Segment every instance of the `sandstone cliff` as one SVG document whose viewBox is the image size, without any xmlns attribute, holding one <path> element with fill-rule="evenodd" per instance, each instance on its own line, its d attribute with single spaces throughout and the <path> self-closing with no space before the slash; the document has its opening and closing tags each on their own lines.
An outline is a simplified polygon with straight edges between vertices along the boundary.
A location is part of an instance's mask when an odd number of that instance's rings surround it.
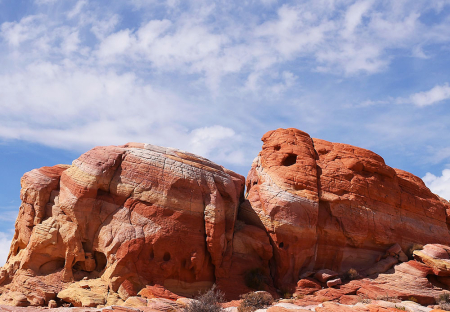
<svg viewBox="0 0 450 312">
<path fill-rule="evenodd" d="M 54 279 L 68 282 L 85 278 L 101 278 L 114 293 L 122 286 L 131 292 L 138 291 L 146 285 L 159 284 L 180 294 L 187 295 L 197 294 L 199 290 L 210 288 L 217 277 L 221 277 L 231 263 L 233 230 L 239 205 L 244 191 L 244 178 L 239 175 L 200 157 L 174 149 L 132 143 L 118 147 L 98 147 L 84 154 L 69 166 L 58 166 L 34 170 L 25 174 L 21 181 L 22 186 L 21 197 L 22 201 L 8 260 L 0 274 L 0 282 L 12 285 L 11 289 L 24 292 L 31 303 L 47 301 L 64 287 Z M 60 274 L 48 283 L 42 278 L 53 274 Z M 37 288 L 38 282 L 46 284 Z"/>
<path fill-rule="evenodd" d="M 284 284 L 295 283 L 301 274 L 308 271 L 326 268 L 341 272 L 351 269 L 364 270 L 375 264 L 390 246 L 397 242 L 405 253 L 414 244 L 440 243 L 449 245 L 450 237 L 448 218 L 450 209 L 449 203 L 431 192 L 419 178 L 407 172 L 389 167 L 380 156 L 368 150 L 340 143 L 333 143 L 318 139 L 311 139 L 307 133 L 291 128 L 267 132 L 262 138 L 263 144 L 262 150 L 253 163 L 246 182 L 248 203 L 243 204 L 241 216 L 248 223 L 258 225 L 269 233 L 274 255 L 271 260 L 272 274 L 278 287 Z"/>
<path fill-rule="evenodd" d="M 379 155 L 358 147 L 315 139 L 298 129 L 279 129 L 263 135 L 263 149 L 255 159 L 246 181 L 247 191 L 244 199 L 245 178 L 204 158 L 178 150 L 137 143 L 120 146 L 98 147 L 84 154 L 70 166 L 62 165 L 31 170 L 22 177 L 21 204 L 8 260 L 0 272 L 0 302 L 16 305 L 45 305 L 53 299 L 84 306 L 98 306 L 161 296 L 173 299 L 183 296 L 191 296 L 216 284 L 232 299 L 255 288 L 262 288 L 273 293 L 308 287 L 319 293 L 322 287 L 336 287 L 342 282 L 335 277 L 351 268 L 356 269 L 363 276 L 375 276 L 388 270 L 397 263 L 408 261 L 406 254 L 414 244 L 450 244 L 449 220 L 450 204 L 431 192 L 417 176 L 389 167 Z M 361 283 L 353 283 L 349 290 L 365 289 Z M 433 296 L 443 289 L 433 287 Z M 425 274 L 421 285 L 429 284 Z"/>
</svg>

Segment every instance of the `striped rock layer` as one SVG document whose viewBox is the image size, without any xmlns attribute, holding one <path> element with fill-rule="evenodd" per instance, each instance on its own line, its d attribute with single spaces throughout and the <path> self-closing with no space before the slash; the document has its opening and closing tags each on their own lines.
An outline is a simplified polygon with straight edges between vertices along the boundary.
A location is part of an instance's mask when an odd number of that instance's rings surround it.
<svg viewBox="0 0 450 312">
<path fill-rule="evenodd" d="M 247 202 L 243 204 L 240 213 L 242 219 L 268 231 L 273 249 L 273 257 L 270 261 L 272 278 L 278 287 L 296 282 L 304 272 L 325 268 L 340 272 L 350 269 L 365 270 L 381 258 L 389 247 L 398 243 L 405 253 L 414 244 L 440 243 L 446 245 L 450 243 L 449 221 L 450 203 L 431 192 L 419 178 L 407 172 L 389 167 L 380 156 L 368 150 L 348 145 L 310 138 L 307 133 L 291 128 L 272 131 L 264 134 L 262 150 L 254 161 L 247 178 Z"/>
<path fill-rule="evenodd" d="M 22 186 L 21 195 L 22 203 L 16 223 L 16 228 L 7 263 L 0 272 L 0 282 L 13 285 L 24 284 L 27 290 L 28 302 L 32 296 L 46 299 L 45 291 L 36 289 L 37 294 L 33 293 L 35 287 L 25 285 L 40 282 L 35 277 L 43 277 L 59 271 L 62 282 L 101 277 L 115 293 L 124 282 L 127 290 L 137 291 L 146 285 L 158 284 L 183 295 L 197 294 L 199 290 L 209 289 L 217 277 L 225 275 L 231 263 L 233 228 L 244 190 L 244 177 L 200 157 L 182 151 L 145 144 L 131 143 L 123 146 L 97 147 L 84 154 L 69 166 L 46 167 L 26 173 L 21 181 Z"/>
<path fill-rule="evenodd" d="M 244 177 L 198 156 L 174 149 L 136 143 L 121 146 L 97 147 L 84 154 L 69 166 L 61 165 L 32 170 L 22 177 L 21 206 L 7 263 L 0 271 L 0 302 L 16 305 L 43 305 L 56 298 L 79 305 L 109 305 L 124 301 L 137 295 L 152 297 L 152 291 L 161 287 L 176 295 L 191 296 L 216 284 L 230 299 L 260 287 L 275 294 L 277 288 L 282 291 L 323 268 L 342 273 L 352 268 L 370 275 L 384 272 L 400 261 L 414 244 L 450 244 L 449 222 L 450 203 L 431 192 L 417 176 L 389 167 L 379 155 L 358 147 L 315 139 L 298 129 L 280 129 L 264 134 L 262 150 L 254 161 L 246 182 L 247 192 L 244 200 Z M 415 253 L 431 263 L 430 246 L 427 254 Z M 434 261 L 435 270 L 441 272 L 444 262 Z M 395 252 L 385 253 L 395 247 Z"/>
</svg>

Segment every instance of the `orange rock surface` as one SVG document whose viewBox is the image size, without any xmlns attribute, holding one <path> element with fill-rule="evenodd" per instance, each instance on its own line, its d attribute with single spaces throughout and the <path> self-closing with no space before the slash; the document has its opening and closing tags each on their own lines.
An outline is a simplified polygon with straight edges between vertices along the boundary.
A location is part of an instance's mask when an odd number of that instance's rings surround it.
<svg viewBox="0 0 450 312">
<path fill-rule="evenodd" d="M 21 205 L 7 263 L 0 271 L 0 302 L 17 306 L 47 306 L 51 300 L 82 306 L 138 306 L 144 303 L 150 307 L 180 305 L 185 298 L 194 296 L 216 283 L 229 299 L 238 299 L 240 295 L 256 289 L 268 291 L 276 297 L 295 294 L 296 303 L 306 305 L 329 301 L 353 303 L 359 298 L 376 299 L 387 295 L 404 300 L 412 296 L 421 304 L 435 304 L 435 298 L 450 288 L 450 260 L 449 203 L 431 192 L 419 178 L 409 173 L 389 167 L 379 155 L 358 147 L 316 139 L 297 129 L 280 129 L 264 134 L 262 150 L 254 161 L 246 182 L 243 177 L 204 158 L 179 150 L 132 142 L 122 146 L 97 147 L 79 157 L 71 166 L 59 165 L 30 171 L 22 177 Z M 322 306 L 322 311 L 350 308 L 334 303 Z M 391 311 L 387 309 L 366 307 L 364 311 Z M 411 254 L 420 245 L 426 245 L 423 250 L 417 250 Z M 244 183 L 248 191 L 244 199 Z"/>
<path fill-rule="evenodd" d="M 234 225 L 244 190 L 244 178 L 239 175 L 205 159 L 182 151 L 145 144 L 132 143 L 122 146 L 97 147 L 82 155 L 69 166 L 58 166 L 33 170 L 22 177 L 21 205 L 8 260 L 0 274 L 0 282 L 25 294 L 29 305 L 43 305 L 63 288 L 63 282 L 100 277 L 111 290 L 120 294 L 125 300 L 147 285 L 158 284 L 180 295 L 191 295 L 210 288 L 216 279 L 226 275 L 231 264 Z M 59 274 L 56 283 L 46 284 L 41 277 Z M 52 295 L 45 294 L 46 290 L 51 289 L 51 284 L 55 287 Z M 36 287 L 36 280 L 41 280 L 42 287 Z"/>
<path fill-rule="evenodd" d="M 447 220 L 450 204 L 431 192 L 419 178 L 407 172 L 389 167 L 380 156 L 368 150 L 345 144 L 333 143 L 318 139 L 312 139 L 307 133 L 291 128 L 272 131 L 264 134 L 262 150 L 254 161 L 246 182 L 248 203 L 242 205 L 240 214 L 246 222 L 263 228 L 269 233 L 273 249 L 274 257 L 271 262 L 275 284 L 279 287 L 289 284 L 294 286 L 303 272 L 325 268 L 344 273 L 351 268 L 362 271 L 371 267 L 384 256 L 387 249 L 397 243 L 401 246 L 403 262 L 404 255 L 413 244 L 441 243 L 448 244 L 450 237 Z M 397 262 L 393 260 L 379 265 L 381 270 L 385 270 Z"/>
</svg>

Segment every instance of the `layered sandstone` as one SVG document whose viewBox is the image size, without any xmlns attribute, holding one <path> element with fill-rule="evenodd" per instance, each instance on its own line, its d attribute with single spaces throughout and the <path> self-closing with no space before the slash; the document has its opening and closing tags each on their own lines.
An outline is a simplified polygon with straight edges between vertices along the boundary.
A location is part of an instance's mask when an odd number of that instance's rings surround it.
<svg viewBox="0 0 450 312">
<path fill-rule="evenodd" d="M 67 302 L 73 301 L 75 305 L 94 305 L 106 303 L 108 290 L 120 294 L 125 301 L 130 294 L 135 294 L 147 285 L 162 285 L 167 289 L 181 295 L 197 294 L 199 290 L 209 289 L 218 278 L 227 274 L 233 249 L 233 231 L 238 209 L 244 190 L 244 178 L 237 174 L 198 156 L 174 149 L 157 147 L 152 145 L 131 143 L 123 146 L 97 147 L 84 154 L 69 166 L 58 166 L 33 170 L 25 174 L 21 181 L 22 187 L 21 195 L 22 203 L 16 223 L 16 229 L 7 263 L 1 270 L 0 280 L 9 290 L 22 292 L 30 305 L 42 305 L 55 298 L 57 293 L 67 286 L 63 282 L 100 278 L 106 288 L 103 294 L 94 295 L 91 289 L 79 289 L 75 298 L 70 290 L 61 293 L 57 296 Z M 85 293 L 91 293 L 93 298 L 86 298 Z"/>
<path fill-rule="evenodd" d="M 412 294 L 427 304 L 450 285 L 450 236 L 448 224 L 450 204 L 431 192 L 417 176 L 389 167 L 379 155 L 362 148 L 310 138 L 308 134 L 296 129 L 279 129 L 264 134 L 262 150 L 254 161 L 246 182 L 247 194 L 244 200 L 245 178 L 204 158 L 178 150 L 137 143 L 120 146 L 98 147 L 84 154 L 69 166 L 61 165 L 33 170 L 22 177 L 21 205 L 16 223 L 16 230 L 7 263 L 0 271 L 0 302 L 20 306 L 70 303 L 75 306 L 125 305 L 131 307 L 147 304 L 151 306 L 171 306 L 170 302 L 194 296 L 216 284 L 230 300 L 255 289 L 269 291 L 275 296 L 291 292 L 316 300 L 352 301 L 352 296 L 374 293 L 378 296 L 387 291 L 402 299 Z M 430 243 L 424 249 L 413 253 L 417 261 L 407 262 L 411 247 Z M 351 268 L 360 275 L 351 283 L 344 274 Z"/>
<path fill-rule="evenodd" d="M 431 192 L 419 178 L 407 172 L 389 167 L 380 156 L 368 150 L 345 144 L 333 143 L 318 139 L 313 139 L 306 133 L 293 128 L 270 131 L 264 135 L 262 150 L 254 161 L 246 182 L 248 202 L 241 207 L 241 216 L 246 222 L 263 228 L 269 233 L 274 255 L 271 260 L 273 277 L 278 287 L 295 283 L 304 272 L 325 268 L 340 272 L 353 268 L 363 272 L 379 261 L 389 247 L 398 243 L 404 253 L 414 244 L 441 243 L 447 245 L 450 241 L 448 222 L 450 204 Z M 392 260 L 390 266 L 397 262 Z"/>
</svg>

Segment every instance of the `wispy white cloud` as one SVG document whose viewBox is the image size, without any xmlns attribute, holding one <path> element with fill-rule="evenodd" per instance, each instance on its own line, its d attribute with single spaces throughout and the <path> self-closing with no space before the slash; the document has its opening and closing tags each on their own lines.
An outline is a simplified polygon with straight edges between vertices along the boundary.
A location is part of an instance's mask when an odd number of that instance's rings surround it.
<svg viewBox="0 0 450 312">
<path fill-rule="evenodd" d="M 437 176 L 429 172 L 422 178 L 425 183 L 430 189 L 431 191 L 448 200 L 450 200 L 450 169 L 444 169 L 441 176 Z"/>
<path fill-rule="evenodd" d="M 399 101 L 408 101 L 415 105 L 422 107 L 431 105 L 450 99 L 450 87 L 447 82 L 446 84 L 434 86 L 431 90 L 423 92 L 419 92 L 414 94 L 410 96 L 408 100 L 403 99 Z"/>
<path fill-rule="evenodd" d="M 390 104 L 394 105 L 397 104 L 411 104 L 420 107 L 424 107 L 440 103 L 450 99 L 450 87 L 448 83 L 443 83 L 445 84 L 435 86 L 431 89 L 427 91 L 423 91 L 414 93 L 407 97 L 399 97 L 395 98 L 391 96 L 383 100 L 367 100 L 358 105 L 362 107 L 366 106 Z"/>
<path fill-rule="evenodd" d="M 217 161 L 240 163 L 251 160 L 259 147 L 258 139 L 265 131 L 277 126 L 300 126 L 332 124 L 335 120 L 333 113 L 335 103 L 326 103 L 326 98 L 312 93 L 303 85 L 310 75 L 343 79 L 374 74 L 388 70 L 399 54 L 415 57 L 433 57 L 424 52 L 432 45 L 450 43 L 450 20 L 445 10 L 447 2 L 432 3 L 422 0 L 385 1 L 357 0 L 351 1 L 321 0 L 297 2 L 267 0 L 239 2 L 229 1 L 190 1 L 134 0 L 130 2 L 112 3 L 109 7 L 99 8 L 95 1 L 82 0 L 59 3 L 63 14 L 49 15 L 52 0 L 36 0 L 40 5 L 33 14 L 0 25 L 0 55 L 3 61 L 0 71 L 0 137 L 27 140 L 57 147 L 84 149 L 95 145 L 118 144 L 133 140 L 173 146 L 200 153 Z M 448 85 L 444 84 L 425 92 L 416 93 L 405 99 L 418 106 L 430 105 L 448 99 Z M 422 17 L 429 12 L 439 12 L 447 17 L 428 24 Z M 260 118 L 263 114 L 279 116 L 282 122 Z M 136 21 L 125 17 L 124 10 L 139 17 Z M 249 151 L 231 156 L 231 149 Z M 366 101 L 363 106 L 369 107 L 380 101 Z M 410 127 L 398 127 L 399 133 Z"/>
</svg>

